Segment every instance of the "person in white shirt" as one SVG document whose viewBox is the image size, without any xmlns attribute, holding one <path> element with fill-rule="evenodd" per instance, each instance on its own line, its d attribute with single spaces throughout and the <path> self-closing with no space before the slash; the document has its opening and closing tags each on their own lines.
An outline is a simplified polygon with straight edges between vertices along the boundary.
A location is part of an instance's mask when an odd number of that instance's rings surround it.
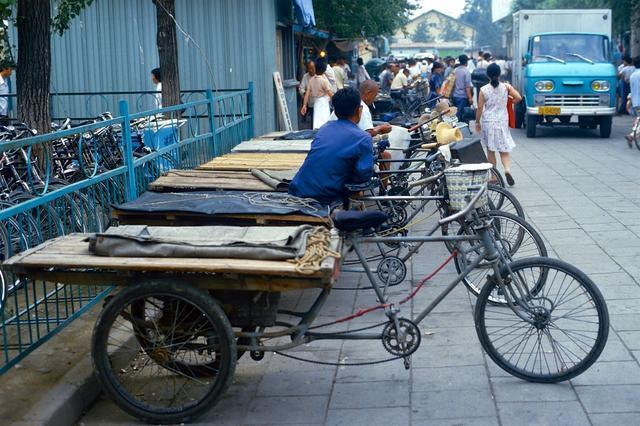
<svg viewBox="0 0 640 426">
<path fill-rule="evenodd" d="M 409 59 L 408 64 L 408 68 L 410 73 L 409 77 L 411 81 L 415 81 L 419 79 L 420 77 L 420 66 L 418 62 L 414 59 Z"/>
<path fill-rule="evenodd" d="M 162 108 L 162 81 L 161 72 L 160 68 L 155 68 L 151 70 L 151 81 L 155 86 L 155 90 L 160 93 L 155 94 L 156 108 Z"/>
<path fill-rule="evenodd" d="M 345 87 L 345 81 L 347 80 L 346 75 L 346 73 L 344 69 L 340 64 L 339 60 L 332 65 L 332 69 L 334 72 L 336 80 L 336 85 L 338 90 L 339 90 Z"/>
<path fill-rule="evenodd" d="M 331 87 L 333 93 L 337 92 L 337 81 L 335 73 L 333 69 L 328 63 L 326 59 L 327 58 L 321 58 L 316 61 L 316 67 L 318 62 L 323 61 L 327 64 L 326 66 L 326 70 L 324 73 L 325 78 L 328 80 Z"/>
<path fill-rule="evenodd" d="M 351 68 L 344 57 L 339 57 L 338 60 L 338 65 L 342 67 L 345 74 L 345 84 L 346 84 L 351 80 L 353 80 L 354 76 Z"/>
<path fill-rule="evenodd" d="M 391 84 L 391 91 L 402 90 L 408 86 L 408 78 L 410 74 L 409 69 L 405 68 L 398 72 L 395 76 Z"/>
<path fill-rule="evenodd" d="M 358 86 L 365 81 L 371 79 L 364 65 L 363 59 L 358 57 L 357 62 L 358 67 L 357 76 L 357 82 Z"/>
<path fill-rule="evenodd" d="M 8 99 L 9 89 L 8 82 L 10 77 L 12 73 L 12 67 L 4 67 L 0 72 L 0 117 L 7 117 L 8 113 Z"/>
<path fill-rule="evenodd" d="M 315 68 L 315 64 L 313 61 L 309 61 L 306 66 L 306 68 L 307 72 L 303 75 L 301 82 L 298 89 L 299 93 L 302 97 L 304 97 L 308 84 L 310 78 L 314 76 L 316 72 Z"/>
</svg>

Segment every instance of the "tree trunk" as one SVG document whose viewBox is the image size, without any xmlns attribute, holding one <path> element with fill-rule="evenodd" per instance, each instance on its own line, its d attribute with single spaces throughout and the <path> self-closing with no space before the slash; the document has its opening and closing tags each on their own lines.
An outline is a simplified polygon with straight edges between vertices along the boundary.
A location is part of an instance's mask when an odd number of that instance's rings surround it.
<svg viewBox="0 0 640 426">
<path fill-rule="evenodd" d="M 16 21 L 18 33 L 18 59 L 16 75 L 17 85 L 17 118 L 41 133 L 48 133 L 51 127 L 50 106 L 51 35 L 51 23 L 50 0 L 18 0 Z"/>
<path fill-rule="evenodd" d="M 180 91 L 178 61 L 178 54 L 176 30 L 176 25 L 172 17 L 175 17 L 175 0 L 155 0 L 157 16 L 157 43 L 159 58 L 159 63 L 162 76 L 162 106 L 170 106 L 180 104 Z"/>
<path fill-rule="evenodd" d="M 632 57 L 640 56 L 640 4 L 633 4 L 631 12 L 631 25 L 630 48 L 630 53 Z"/>
</svg>

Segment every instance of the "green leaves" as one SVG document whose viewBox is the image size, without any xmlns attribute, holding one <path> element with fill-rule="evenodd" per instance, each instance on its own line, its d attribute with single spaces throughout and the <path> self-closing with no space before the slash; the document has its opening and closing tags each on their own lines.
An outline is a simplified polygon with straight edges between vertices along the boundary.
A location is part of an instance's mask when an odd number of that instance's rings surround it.
<svg viewBox="0 0 640 426">
<path fill-rule="evenodd" d="M 327 30 L 340 37 L 369 37 L 393 34 L 398 28 L 402 28 L 408 22 L 411 11 L 417 7 L 409 0 L 315 0 L 314 5 L 317 27 L 322 30 Z"/>
<path fill-rule="evenodd" d="M 80 12 L 84 8 L 90 5 L 94 0 L 60 0 L 55 15 L 52 20 L 52 28 L 61 36 L 69 27 L 70 23 Z M 14 1 L 12 0 L 0 0 L 0 1 Z"/>
</svg>

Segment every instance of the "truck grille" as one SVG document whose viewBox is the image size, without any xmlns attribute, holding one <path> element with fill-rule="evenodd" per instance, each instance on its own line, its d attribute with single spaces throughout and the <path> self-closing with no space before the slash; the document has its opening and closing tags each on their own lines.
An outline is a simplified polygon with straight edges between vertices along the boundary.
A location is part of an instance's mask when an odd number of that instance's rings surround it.
<svg viewBox="0 0 640 426">
<path fill-rule="evenodd" d="M 600 102 L 599 95 L 547 95 L 544 99 L 544 106 L 565 106 L 567 107 L 572 106 L 599 106 Z"/>
</svg>

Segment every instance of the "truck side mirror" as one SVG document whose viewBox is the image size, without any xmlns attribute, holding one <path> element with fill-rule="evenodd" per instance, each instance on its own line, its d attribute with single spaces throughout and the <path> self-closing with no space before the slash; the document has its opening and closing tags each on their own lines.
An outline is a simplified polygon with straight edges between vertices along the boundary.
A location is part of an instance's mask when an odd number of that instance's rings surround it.
<svg viewBox="0 0 640 426">
<path fill-rule="evenodd" d="M 523 55 L 522 66 L 526 66 L 531 60 L 532 56 L 531 54 L 527 52 Z"/>
</svg>

